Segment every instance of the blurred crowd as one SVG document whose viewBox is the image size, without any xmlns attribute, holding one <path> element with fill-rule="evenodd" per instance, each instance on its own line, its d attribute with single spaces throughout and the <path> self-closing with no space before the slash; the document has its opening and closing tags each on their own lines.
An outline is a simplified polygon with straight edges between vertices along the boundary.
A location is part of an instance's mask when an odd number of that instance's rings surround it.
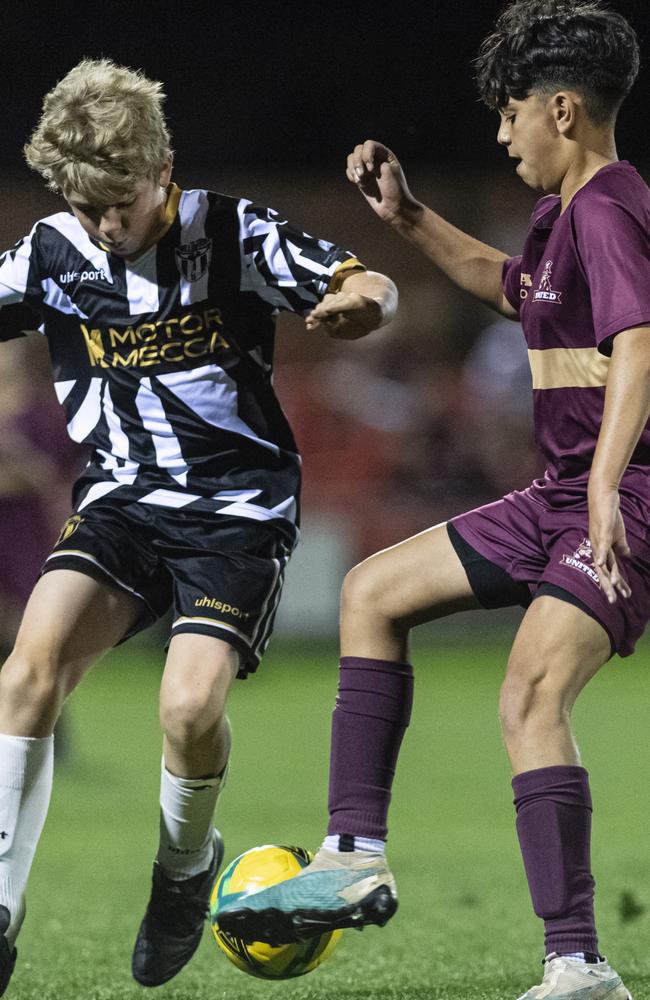
<svg viewBox="0 0 650 1000">
<path fill-rule="evenodd" d="M 520 326 L 505 320 L 484 328 L 463 360 L 436 360 L 421 339 L 405 337 L 398 320 L 392 328 L 352 347 L 347 346 L 314 363 L 306 358 L 278 367 L 275 386 L 293 426 L 304 461 L 303 509 L 334 513 L 349 524 L 356 543 L 355 560 L 460 512 L 497 498 L 513 488 L 525 487 L 542 469 L 532 439 L 530 373 Z"/>
<path fill-rule="evenodd" d="M 11 647 L 22 610 L 38 576 L 43 560 L 56 539 L 58 531 L 69 512 L 71 482 L 85 460 L 84 451 L 70 441 L 66 433 L 65 424 L 52 387 L 46 346 L 41 337 L 29 337 L 2 344 L 0 351 L 0 655 Z"/>
</svg>

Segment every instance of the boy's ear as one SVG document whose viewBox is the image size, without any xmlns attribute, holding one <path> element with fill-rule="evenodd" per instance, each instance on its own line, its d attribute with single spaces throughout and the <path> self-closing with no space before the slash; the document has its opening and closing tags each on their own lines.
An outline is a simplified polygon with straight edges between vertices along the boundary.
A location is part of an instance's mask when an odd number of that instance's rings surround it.
<svg viewBox="0 0 650 1000">
<path fill-rule="evenodd" d="M 165 187 L 170 183 L 173 167 L 173 154 L 170 150 L 162 167 L 160 178 L 160 186 Z"/>
<path fill-rule="evenodd" d="M 556 127 L 559 133 L 566 134 L 575 126 L 577 118 L 578 109 L 583 102 L 579 95 L 571 91 L 561 91 L 550 97 L 550 110 L 555 122 Z"/>
</svg>

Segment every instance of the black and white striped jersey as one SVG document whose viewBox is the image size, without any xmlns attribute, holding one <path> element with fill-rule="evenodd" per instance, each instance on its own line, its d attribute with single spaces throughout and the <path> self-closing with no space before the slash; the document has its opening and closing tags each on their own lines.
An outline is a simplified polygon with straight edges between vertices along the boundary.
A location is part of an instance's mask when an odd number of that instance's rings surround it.
<svg viewBox="0 0 650 1000">
<path fill-rule="evenodd" d="M 0 339 L 9 339 L 36 327 L 48 338 L 57 396 L 65 409 L 70 437 L 93 447 L 91 460 L 74 489 L 76 511 L 110 495 L 110 503 L 139 502 L 171 508 L 192 508 L 264 521 L 275 520 L 281 530 L 294 534 L 301 467 L 294 439 L 271 386 L 275 317 L 283 309 L 305 314 L 352 269 L 363 267 L 351 252 L 294 230 L 273 211 L 250 202 L 202 190 L 181 191 L 172 184 L 167 202 L 167 230 L 161 239 L 132 262 L 118 257 L 92 241 L 72 214 L 64 212 L 45 218 L 0 259 Z"/>
</svg>

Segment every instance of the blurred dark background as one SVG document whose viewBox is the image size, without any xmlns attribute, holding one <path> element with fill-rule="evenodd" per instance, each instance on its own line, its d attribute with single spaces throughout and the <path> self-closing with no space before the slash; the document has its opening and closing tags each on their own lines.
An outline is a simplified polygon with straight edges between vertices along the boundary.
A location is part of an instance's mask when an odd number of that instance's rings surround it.
<svg viewBox="0 0 650 1000">
<path fill-rule="evenodd" d="M 179 168 L 239 166 L 336 169 L 350 146 L 362 135 L 376 135 L 397 148 L 406 160 L 450 166 L 499 162 L 494 144 L 494 122 L 475 99 L 471 65 L 481 39 L 488 32 L 502 4 L 493 0 L 372 3 L 367 0 L 262 3 L 257 0 L 171 3 L 125 2 L 76 3 L 64 0 L 48 8 L 17 4 L 3 24 L 3 139 L 0 155 L 3 167 L 21 170 L 21 146 L 39 112 L 41 96 L 83 56 L 110 56 L 167 83 L 169 120 L 175 137 Z M 648 71 L 646 66 L 619 123 L 621 143 L 639 157 L 647 149 L 646 102 Z M 645 0 L 616 0 L 610 5 L 631 19 L 643 42 L 647 40 L 650 17 Z"/>
<path fill-rule="evenodd" d="M 287 629 L 335 627 L 338 584 L 346 567 L 363 556 L 442 519 L 527 484 L 542 468 L 531 438 L 527 360 L 519 326 L 499 319 L 455 290 L 426 260 L 379 223 L 344 175 L 346 155 L 365 137 L 378 138 L 396 150 L 415 194 L 465 230 L 508 252 L 517 253 L 536 195 L 524 187 L 496 142 L 497 116 L 480 105 L 473 84 L 472 60 L 502 5 L 496 2 L 369 3 L 361 2 L 73 3 L 64 1 L 46 10 L 24 3 L 4 19 L 0 161 L 4 191 L 0 243 L 6 248 L 40 217 L 65 207 L 23 163 L 22 148 L 39 116 L 43 95 L 82 57 L 108 56 L 164 82 L 176 157 L 175 178 L 181 187 L 208 187 L 269 204 L 301 228 L 354 250 L 369 267 L 391 274 L 401 290 L 400 312 L 392 326 L 360 343 L 344 344 L 308 338 L 299 317 L 280 317 L 275 384 L 305 456 L 304 547 L 296 559 L 280 624 Z M 42 528 L 33 558 L 36 565 L 65 512 L 70 480 L 79 461 L 50 430 L 61 422 L 49 385 L 44 344 L 3 344 L 0 374 L 0 509 L 6 511 L 0 541 L 5 556 L 0 574 L 6 632 L 12 631 L 24 594 L 9 578 L 11 540 L 25 531 L 11 528 L 10 508 L 25 510 L 25 498 L 41 510 Z M 649 178 L 650 154 L 647 106 L 650 48 L 650 14 L 647 3 L 617 0 L 609 5 L 628 16 L 640 35 L 644 60 L 642 73 L 618 120 L 618 150 Z M 45 470 L 56 439 L 57 474 L 34 475 L 39 449 Z M 24 551 L 18 560 L 28 591 L 34 570 L 24 571 Z M 28 468 L 22 477 L 16 472 L 22 455 Z"/>
</svg>

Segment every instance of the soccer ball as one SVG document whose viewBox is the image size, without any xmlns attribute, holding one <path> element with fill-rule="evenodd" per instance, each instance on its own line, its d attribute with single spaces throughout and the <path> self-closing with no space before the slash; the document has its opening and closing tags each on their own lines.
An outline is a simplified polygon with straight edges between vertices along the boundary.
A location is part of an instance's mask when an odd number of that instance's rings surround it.
<svg viewBox="0 0 650 1000">
<path fill-rule="evenodd" d="M 298 847 L 263 845 L 249 850 L 232 861 L 218 879 L 211 894 L 210 905 L 211 927 L 218 946 L 237 968 L 256 977 L 273 980 L 286 979 L 303 975 L 313 970 L 329 956 L 343 933 L 338 930 L 297 943 L 275 946 L 260 942 L 246 943 L 242 940 L 221 930 L 218 925 L 218 908 L 224 896 L 261 890 L 298 874 L 312 859 L 310 852 Z"/>
</svg>

